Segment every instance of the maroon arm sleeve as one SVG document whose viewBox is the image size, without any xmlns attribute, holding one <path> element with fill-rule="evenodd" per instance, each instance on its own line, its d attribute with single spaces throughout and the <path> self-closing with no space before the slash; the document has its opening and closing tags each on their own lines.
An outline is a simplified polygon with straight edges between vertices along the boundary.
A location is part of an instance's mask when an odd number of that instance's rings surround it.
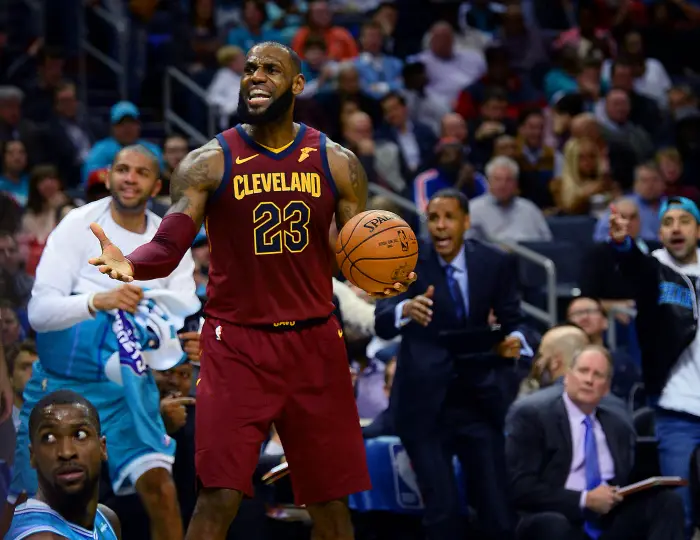
<svg viewBox="0 0 700 540">
<path fill-rule="evenodd" d="M 178 265 L 192 244 L 198 232 L 193 221 L 186 213 L 174 213 L 165 216 L 152 240 L 144 245 L 139 247 L 126 257 L 133 267 L 133 279 L 143 281 L 167 277 Z"/>
</svg>

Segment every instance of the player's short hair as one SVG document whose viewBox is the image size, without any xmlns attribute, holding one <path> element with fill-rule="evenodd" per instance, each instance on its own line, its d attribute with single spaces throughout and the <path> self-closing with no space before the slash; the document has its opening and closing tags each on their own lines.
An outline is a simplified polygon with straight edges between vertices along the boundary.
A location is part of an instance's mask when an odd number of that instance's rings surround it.
<svg viewBox="0 0 700 540">
<path fill-rule="evenodd" d="M 432 195 L 429 200 L 428 207 L 432 201 L 438 198 L 444 198 L 453 199 L 458 202 L 460 207 L 465 214 L 469 214 L 469 200 L 467 196 L 462 192 L 454 188 L 445 188 L 439 190 Z"/>
<path fill-rule="evenodd" d="M 294 75 L 300 74 L 302 69 L 302 63 L 301 59 L 297 53 L 290 47 L 282 43 L 274 41 L 267 41 L 256 44 L 253 48 L 270 46 L 279 48 L 285 50 L 288 54 L 292 62 L 295 71 Z M 250 54 L 250 51 L 247 53 Z"/>
<path fill-rule="evenodd" d="M 33 408 L 30 413 L 28 429 L 30 437 L 30 441 L 34 441 L 34 436 L 39 424 L 41 412 L 46 408 L 53 405 L 59 406 L 66 405 L 77 405 L 85 407 L 88 411 L 88 415 L 90 420 L 99 434 L 101 434 L 101 424 L 98 412 L 94 405 L 88 400 L 76 392 L 70 390 L 65 389 L 52 392 L 40 400 Z"/>
<path fill-rule="evenodd" d="M 127 151 L 139 153 L 143 155 L 149 159 L 154 170 L 156 174 L 156 178 L 160 176 L 160 162 L 158 158 L 155 153 L 145 146 L 141 144 L 133 144 L 135 145 L 130 145 L 123 148 L 116 154 L 112 164 L 113 167 L 116 163 L 118 158 L 122 153 Z"/>
</svg>

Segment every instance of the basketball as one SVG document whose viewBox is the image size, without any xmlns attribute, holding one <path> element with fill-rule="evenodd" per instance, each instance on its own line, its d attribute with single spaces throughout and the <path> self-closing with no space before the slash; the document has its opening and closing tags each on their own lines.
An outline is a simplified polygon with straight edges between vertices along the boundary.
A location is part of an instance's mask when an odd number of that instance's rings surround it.
<svg viewBox="0 0 700 540">
<path fill-rule="evenodd" d="M 341 230 L 336 241 L 336 259 L 339 267 L 343 274 L 350 282 L 369 293 L 381 292 L 388 288 L 392 288 L 395 283 L 406 281 L 416 265 L 418 256 L 418 242 L 412 229 L 401 217 L 389 211 L 371 210 L 359 214 L 352 218 Z"/>
</svg>

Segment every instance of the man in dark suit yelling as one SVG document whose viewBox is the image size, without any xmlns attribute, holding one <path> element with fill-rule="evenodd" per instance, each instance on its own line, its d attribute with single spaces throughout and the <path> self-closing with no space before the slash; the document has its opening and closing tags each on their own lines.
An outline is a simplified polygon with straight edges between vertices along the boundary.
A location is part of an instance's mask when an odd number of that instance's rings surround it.
<svg viewBox="0 0 700 540">
<path fill-rule="evenodd" d="M 517 508 L 523 516 L 518 527 L 518 540 L 683 540 L 683 504 L 677 494 L 669 490 L 654 488 L 622 498 L 617 488 L 628 483 L 633 464 L 635 437 L 632 427 L 617 414 L 599 406 L 602 398 L 609 392 L 612 370 L 612 359 L 606 348 L 589 344 L 576 355 L 566 376 L 562 393 L 554 394 L 545 402 L 536 394 L 520 399 L 509 413 L 506 425 L 506 452 L 511 493 Z"/>
<path fill-rule="evenodd" d="M 491 246 L 463 238 L 469 224 L 469 202 L 463 193 L 447 188 L 434 194 L 427 206 L 427 223 L 432 242 L 421 246 L 416 271 L 418 279 L 407 292 L 394 298 L 380 301 L 376 307 L 376 331 L 378 336 L 389 339 L 402 334 L 390 406 L 396 430 L 410 457 L 424 501 L 424 526 L 429 540 L 462 540 L 464 536 L 452 461 L 455 455 L 460 459 L 467 483 L 467 501 L 476 511 L 482 538 L 508 540 L 513 539 L 515 515 L 509 503 L 505 465 L 503 428 L 507 409 L 517 393 L 516 363 L 522 354 L 532 354 L 523 333 L 513 256 Z M 501 328 L 495 333 L 487 323 L 492 309 Z"/>
</svg>

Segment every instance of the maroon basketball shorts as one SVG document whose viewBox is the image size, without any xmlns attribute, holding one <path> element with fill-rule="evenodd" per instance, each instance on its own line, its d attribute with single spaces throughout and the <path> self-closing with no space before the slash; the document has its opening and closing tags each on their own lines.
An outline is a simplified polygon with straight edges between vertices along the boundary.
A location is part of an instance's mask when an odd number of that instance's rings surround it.
<svg viewBox="0 0 700 540">
<path fill-rule="evenodd" d="M 296 503 L 306 505 L 333 500 L 371 488 L 364 446 L 342 332 L 335 316 L 314 325 L 272 328 L 245 327 L 208 317 L 201 334 L 202 350 L 200 378 L 197 384 L 195 469 L 203 487 L 239 490 L 249 496 L 253 495 L 252 477 L 260 456 L 261 446 L 268 436 L 273 421 L 279 434 L 289 466 Z"/>
</svg>

